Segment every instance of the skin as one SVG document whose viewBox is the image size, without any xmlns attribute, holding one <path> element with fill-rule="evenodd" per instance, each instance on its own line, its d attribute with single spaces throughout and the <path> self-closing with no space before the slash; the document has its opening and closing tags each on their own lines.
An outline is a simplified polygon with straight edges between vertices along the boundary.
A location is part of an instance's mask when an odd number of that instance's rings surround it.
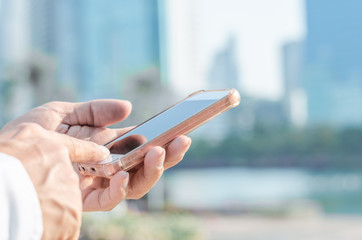
<svg viewBox="0 0 362 240">
<path fill-rule="evenodd" d="M 38 124 L 45 129 L 67 135 L 79 139 L 91 141 L 102 145 L 122 134 L 131 128 L 116 129 L 106 128 L 109 126 L 125 119 L 131 112 L 131 105 L 128 101 L 116 100 L 96 100 L 91 102 L 79 103 L 55 102 L 49 103 L 36 108 L 19 118 L 11 122 L 4 127 L 2 131 L 13 128 L 25 122 Z M 171 142 L 166 149 L 159 147 L 152 148 L 146 155 L 142 166 L 128 173 L 121 171 L 117 173 L 110 179 L 79 175 L 79 181 L 83 205 L 83 211 L 105 211 L 113 209 L 120 202 L 124 199 L 138 199 L 145 195 L 154 185 L 162 175 L 164 170 L 173 166 L 180 162 L 191 143 L 191 139 L 185 136 L 180 136 Z M 96 159 L 100 161 L 104 159 Z"/>
<path fill-rule="evenodd" d="M 13 156 L 20 160 L 27 172 L 35 188 L 39 199 L 42 212 L 43 224 L 43 239 L 77 239 L 79 235 L 79 231 L 81 223 L 82 199 L 79 187 L 79 179 L 71 164 L 75 160 L 85 162 L 91 159 L 95 160 L 107 156 L 108 153 L 100 146 L 94 143 L 77 139 L 51 131 L 46 130 L 37 124 L 31 123 L 23 123 L 1 131 L 0 138 L 0 152 Z"/>
</svg>

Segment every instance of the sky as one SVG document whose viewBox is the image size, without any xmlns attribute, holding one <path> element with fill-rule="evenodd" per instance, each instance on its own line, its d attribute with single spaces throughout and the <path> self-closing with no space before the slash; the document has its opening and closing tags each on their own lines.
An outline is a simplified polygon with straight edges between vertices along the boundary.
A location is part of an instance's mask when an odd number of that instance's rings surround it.
<svg viewBox="0 0 362 240">
<path fill-rule="evenodd" d="M 281 97 L 283 92 L 282 75 L 282 56 L 281 48 L 286 42 L 302 40 L 305 35 L 304 0 L 186 0 L 182 1 L 174 0 L 167 0 L 168 35 L 168 47 L 169 77 L 175 88 L 181 89 L 188 92 L 207 87 L 206 80 L 212 62 L 213 56 L 225 46 L 227 39 L 231 36 L 235 36 L 237 40 L 237 58 L 241 88 L 249 94 L 257 97 L 269 99 L 277 99 Z"/>
</svg>

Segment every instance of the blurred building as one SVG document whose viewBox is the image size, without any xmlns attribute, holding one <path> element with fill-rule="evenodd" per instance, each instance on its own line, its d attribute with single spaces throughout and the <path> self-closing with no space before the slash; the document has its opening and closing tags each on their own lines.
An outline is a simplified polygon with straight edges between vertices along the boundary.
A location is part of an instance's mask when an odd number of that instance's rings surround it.
<svg viewBox="0 0 362 240">
<path fill-rule="evenodd" d="M 127 79 L 122 90 L 122 96 L 131 102 L 133 106 L 132 108 L 133 110 L 131 115 L 125 120 L 119 126 L 132 126 L 141 123 L 159 113 L 165 109 L 169 107 L 180 100 L 177 96 L 168 85 L 164 84 L 161 80 L 160 71 L 156 68 L 149 68 L 132 77 Z"/>
<path fill-rule="evenodd" d="M 29 56 L 30 49 L 29 38 L 29 26 L 28 21 L 29 11 L 28 13 L 29 4 L 27 0 L 9 1 L 2 0 L 0 6 L 0 126 L 9 120 L 17 116 L 28 109 L 32 106 L 32 101 L 26 98 L 32 96 L 30 85 L 28 68 L 26 63 Z"/>
<path fill-rule="evenodd" d="M 302 41 L 297 42 L 290 42 L 284 45 L 282 50 L 283 62 L 283 71 L 284 91 L 283 102 L 284 114 L 289 125 L 298 127 L 302 127 L 306 125 L 307 121 L 307 101 L 305 92 L 302 85 L 303 58 L 304 52 L 304 46 Z"/>
<path fill-rule="evenodd" d="M 209 71 L 207 89 L 218 89 L 235 88 L 241 93 L 241 105 L 219 116 L 206 125 L 198 132 L 200 137 L 215 141 L 221 140 L 228 136 L 233 135 L 237 136 L 248 137 L 256 125 L 270 127 L 280 126 L 286 123 L 285 113 L 283 110 L 283 106 L 282 101 L 274 101 L 258 99 L 247 95 L 240 86 L 240 71 L 238 61 L 236 57 L 237 47 L 235 38 L 231 35 L 226 41 L 224 46 L 214 55 Z"/>
<path fill-rule="evenodd" d="M 78 78 L 77 71 L 78 67 L 77 63 L 78 57 L 76 31 L 76 17 L 74 8 L 78 1 L 74 2 L 65 0 L 66 1 L 31 0 L 30 13 L 30 19 L 29 17 L 31 36 L 31 41 L 32 51 L 53 58 L 57 69 L 56 74 L 57 84 L 62 87 L 65 88 L 66 96 L 60 96 L 62 100 L 73 100 L 76 98 L 77 90 L 77 82 Z"/>
<path fill-rule="evenodd" d="M 201 0 L 186 0 L 180 1 L 158 0 L 164 4 L 163 5 L 166 11 L 164 23 L 165 33 L 164 53 L 163 57 L 166 68 L 164 68 L 166 77 L 171 84 L 173 88 L 183 96 L 202 89 L 206 87 L 208 67 L 209 62 L 205 63 L 204 52 L 202 52 L 203 45 L 202 36 L 204 34 L 202 26 L 202 20 L 199 13 L 208 9 L 202 8 Z M 211 59 L 207 58 L 207 62 Z"/>
<path fill-rule="evenodd" d="M 29 6 L 28 1 L 24 0 L 13 1 L 7 0 L 1 0 L 0 5 L 0 59 L 2 67 L 6 64 L 10 64 L 16 62 L 24 61 L 28 55 L 29 49 L 29 36 L 28 11 Z"/>
<path fill-rule="evenodd" d="M 208 82 L 207 89 L 223 89 L 234 88 L 240 91 L 239 82 L 239 72 L 236 55 L 237 42 L 234 36 L 230 36 L 226 41 L 224 46 L 217 52 L 215 54 L 212 60 L 207 79 Z M 205 138 L 216 140 L 220 140 L 232 133 L 236 134 L 240 133 L 242 124 L 241 123 L 242 112 L 239 106 L 219 116 L 206 125 L 200 133 Z"/>
<path fill-rule="evenodd" d="M 237 42 L 234 36 L 230 36 L 227 40 L 225 46 L 218 52 L 217 52 L 212 60 L 212 63 L 209 71 L 208 82 L 208 86 L 212 89 L 219 89 L 232 88 L 239 89 L 239 72 L 236 55 Z"/>
<path fill-rule="evenodd" d="M 21 113 L 36 105 L 52 100 L 87 100 L 97 98 L 120 98 L 127 80 L 134 79 L 133 77 L 145 72 L 153 72 L 146 69 L 160 69 L 160 43 L 162 36 L 161 22 L 163 18 L 164 11 L 162 5 L 156 0 L 119 1 L 115 0 L 105 1 L 94 0 L 90 1 L 82 0 L 75 1 L 67 0 L 58 1 L 54 0 L 2 0 L 0 8 L 0 68 L 0 90 L 1 102 L 0 110 L 9 116 L 0 116 L 0 123 Z"/>
<path fill-rule="evenodd" d="M 303 70 L 303 86 L 306 92 L 308 100 L 308 121 L 312 124 L 316 124 L 327 123 L 338 126 L 353 125 L 360 125 L 362 122 L 362 109 L 358 106 L 362 106 L 362 32 L 359 30 L 362 23 L 362 15 L 359 13 L 362 8 L 362 2 L 358 0 L 352 0 L 348 1 L 340 0 L 331 1 L 325 0 L 306 0 L 307 27 L 307 34 L 305 42 L 305 54 Z"/>
<path fill-rule="evenodd" d="M 283 107 L 283 102 L 281 101 L 274 101 L 259 99 L 254 99 L 250 98 L 248 105 L 249 104 L 253 110 L 253 115 L 254 119 L 253 126 L 255 129 L 255 126 L 260 126 L 265 127 L 271 129 L 275 127 L 277 127 L 284 126 L 286 122 L 286 118 Z"/>
<path fill-rule="evenodd" d="M 1 104 L 0 125 L 22 114 L 33 107 L 55 99 L 65 99 L 70 100 L 68 92 L 63 89 L 56 81 L 56 62 L 55 53 L 57 36 L 53 34 L 57 28 L 53 19 L 56 15 L 49 10 L 55 10 L 54 1 L 27 1 L 19 0 L 15 1 L 1 0 L 0 17 L 1 21 L 0 36 L 0 92 Z M 32 9 L 39 9 L 36 13 Z"/>
<path fill-rule="evenodd" d="M 87 1 L 83 0 L 75 1 L 66 0 L 61 1 L 32 0 L 32 43 L 36 49 L 56 57 L 58 62 L 58 79 L 71 89 L 76 88 L 82 100 L 94 98 L 115 97 L 120 97 L 122 85 L 125 79 L 142 70 L 152 67 L 159 67 L 160 58 L 159 49 L 159 13 L 157 0 L 148 1 L 144 0 L 132 1 Z"/>
</svg>

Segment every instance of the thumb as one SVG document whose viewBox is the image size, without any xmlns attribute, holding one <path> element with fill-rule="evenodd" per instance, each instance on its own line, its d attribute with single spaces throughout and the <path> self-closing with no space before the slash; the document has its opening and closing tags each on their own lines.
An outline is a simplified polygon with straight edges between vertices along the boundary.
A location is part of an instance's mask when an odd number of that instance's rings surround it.
<svg viewBox="0 0 362 240">
<path fill-rule="evenodd" d="M 68 149 L 70 161 L 79 163 L 84 162 L 98 162 L 103 160 L 109 156 L 110 154 L 109 150 L 105 147 L 97 144 L 93 142 L 89 141 L 82 140 L 59 133 L 53 132 L 59 140 L 61 144 L 65 146 Z"/>
</svg>

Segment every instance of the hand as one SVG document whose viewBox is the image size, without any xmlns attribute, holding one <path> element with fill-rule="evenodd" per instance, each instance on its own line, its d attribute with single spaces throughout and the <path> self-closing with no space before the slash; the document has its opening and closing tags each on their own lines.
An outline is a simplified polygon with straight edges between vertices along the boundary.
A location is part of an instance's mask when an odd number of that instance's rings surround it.
<svg viewBox="0 0 362 240">
<path fill-rule="evenodd" d="M 32 124 L 26 123 L 1 132 L 0 137 L 0 152 L 13 156 L 20 160 L 27 172 L 35 188 L 39 199 L 42 212 L 43 224 L 43 239 L 77 239 L 79 235 L 82 208 L 81 193 L 79 187 L 79 179 L 72 166 L 71 160 L 77 160 L 83 162 L 88 160 L 93 161 L 106 156 L 110 153 L 103 147 L 91 142 L 79 140 L 59 133 L 48 131 L 36 124 Z"/>
<path fill-rule="evenodd" d="M 129 128 L 121 129 L 110 129 L 105 127 L 123 120 L 128 116 L 131 110 L 131 105 L 128 101 L 114 100 L 96 100 L 90 102 L 80 103 L 52 102 L 39 107 L 32 110 L 23 116 L 5 126 L 4 129 L 10 128 L 24 122 L 34 122 L 44 127 L 45 129 L 52 130 L 85 140 L 89 140 L 103 145 L 116 137 L 129 130 Z M 191 139 L 185 136 L 180 136 L 170 143 L 166 149 L 156 147 L 150 150 L 145 157 L 143 166 L 135 171 L 129 173 L 123 172 L 116 173 L 110 180 L 105 178 L 85 176 L 80 175 L 80 185 L 82 193 L 83 205 L 83 211 L 98 211 L 110 210 L 125 198 L 132 199 L 136 199 L 145 195 L 158 180 L 162 174 L 164 170 L 173 166 L 180 162 L 191 143 Z"/>
</svg>

